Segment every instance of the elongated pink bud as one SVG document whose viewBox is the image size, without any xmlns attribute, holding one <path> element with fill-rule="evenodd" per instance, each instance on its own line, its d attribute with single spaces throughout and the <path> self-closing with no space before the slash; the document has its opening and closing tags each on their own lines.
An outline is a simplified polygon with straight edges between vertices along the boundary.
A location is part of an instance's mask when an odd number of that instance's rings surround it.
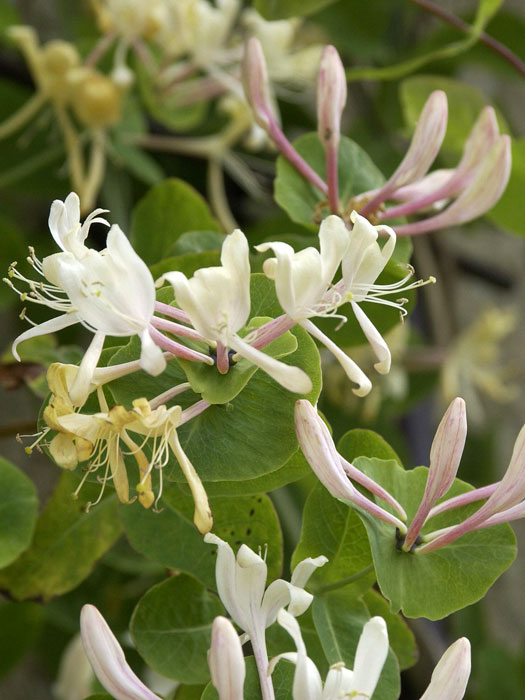
<svg viewBox="0 0 525 700">
<path fill-rule="evenodd" d="M 334 497 L 351 503 L 365 510 L 379 519 L 390 524 L 399 529 L 402 534 L 406 533 L 406 526 L 402 521 L 361 494 L 353 485 L 345 473 L 334 443 L 326 426 L 317 413 L 316 409 L 306 400 L 297 400 L 295 407 L 295 428 L 299 444 L 306 459 L 322 483 Z"/>
<path fill-rule="evenodd" d="M 317 92 L 317 106 L 318 132 L 319 138 L 325 147 L 337 148 L 340 137 L 340 126 L 341 118 L 347 99 L 347 88 L 344 68 L 338 53 L 334 46 L 329 45 L 324 47 L 318 75 Z"/>
<path fill-rule="evenodd" d="M 446 94 L 441 89 L 431 93 L 425 104 L 421 113 L 411 142 L 405 157 L 389 180 L 359 212 L 365 216 L 375 211 L 395 190 L 408 184 L 419 180 L 424 176 L 435 159 L 443 140 L 445 134 L 448 116 L 448 107 Z"/>
<path fill-rule="evenodd" d="M 430 463 L 428 477 L 423 498 L 411 523 L 403 546 L 405 550 L 410 550 L 423 526 L 433 505 L 448 491 L 453 482 L 457 472 L 465 444 L 467 429 L 465 400 L 457 397 L 450 405 L 442 419 L 435 434 L 430 453 Z"/>
<path fill-rule="evenodd" d="M 230 621 L 226 617 L 219 616 L 214 619 L 212 627 L 211 642 L 211 647 L 208 652 L 208 663 L 210 670 L 212 683 L 219 693 L 219 700 L 243 700 L 243 689 L 246 671 L 244 658 L 238 634 Z"/>
<path fill-rule="evenodd" d="M 242 70 L 242 80 L 246 97 L 253 111 L 256 122 L 265 130 L 269 130 L 272 122 L 277 120 L 274 111 L 270 91 L 266 62 L 260 41 L 253 37 L 246 41 Z"/>
<path fill-rule="evenodd" d="M 512 159 L 511 154 L 511 144 L 509 135 L 501 135 L 485 155 L 470 183 L 457 199 L 446 209 L 438 215 L 425 220 L 397 227 L 396 231 L 398 235 L 403 236 L 424 233 L 452 226 L 456 226 L 481 216 L 492 208 L 497 202 L 505 190 L 510 175 Z"/>
</svg>

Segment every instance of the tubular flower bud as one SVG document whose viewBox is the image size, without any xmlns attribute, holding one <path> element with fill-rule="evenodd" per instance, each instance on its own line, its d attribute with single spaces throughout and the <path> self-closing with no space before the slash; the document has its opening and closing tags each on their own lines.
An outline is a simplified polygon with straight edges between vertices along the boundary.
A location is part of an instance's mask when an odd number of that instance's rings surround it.
<svg viewBox="0 0 525 700">
<path fill-rule="evenodd" d="M 257 123 L 267 131 L 272 123 L 278 121 L 274 112 L 273 101 L 271 97 L 270 88 L 265 58 L 260 41 L 253 37 L 246 41 L 242 70 L 242 80 L 246 97 L 253 111 L 254 117 Z"/>
<path fill-rule="evenodd" d="M 337 149 L 340 137 L 340 121 L 346 103 L 347 93 L 346 79 L 343 65 L 336 48 L 331 45 L 324 47 L 318 76 L 317 91 L 317 114 L 319 139 L 326 148 Z"/>
<path fill-rule="evenodd" d="M 219 693 L 219 700 L 243 700 L 243 689 L 246 672 L 242 647 L 238 635 L 230 621 L 226 617 L 219 616 L 214 619 L 211 636 L 211 647 L 208 652 L 208 663 L 210 670 L 212 683 Z"/>
</svg>

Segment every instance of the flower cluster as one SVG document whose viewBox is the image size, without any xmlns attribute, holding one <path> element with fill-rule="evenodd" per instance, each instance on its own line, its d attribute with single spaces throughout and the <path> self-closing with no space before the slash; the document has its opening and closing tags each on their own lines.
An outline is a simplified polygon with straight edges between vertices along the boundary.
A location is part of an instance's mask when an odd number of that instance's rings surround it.
<svg viewBox="0 0 525 700">
<path fill-rule="evenodd" d="M 208 653 L 211 682 L 218 692 L 220 700 L 242 700 L 246 670 L 242 646 L 250 638 L 259 676 L 263 700 L 273 700 L 275 696 L 271 676 L 276 665 L 281 659 L 296 664 L 292 692 L 293 700 L 337 700 L 343 697 L 371 697 L 379 681 L 389 650 L 387 626 L 383 618 L 374 616 L 364 625 L 356 651 L 353 670 L 347 669 L 342 661 L 332 665 L 323 684 L 319 671 L 307 654 L 297 617 L 309 607 L 313 596 L 303 589 L 310 575 L 327 561 L 325 557 L 304 560 L 294 570 L 291 583 L 278 579 L 265 590 L 267 573 L 265 561 L 245 545 L 241 546 L 236 557 L 228 544 L 208 533 L 204 538 L 219 547 L 216 569 L 218 593 L 233 621 L 246 633 L 239 637 L 232 623 L 223 616 L 216 617 L 211 628 L 211 647 Z M 86 654 L 99 681 L 115 700 L 159 700 L 158 696 L 148 689 L 128 665 L 121 647 L 102 616 L 93 605 L 84 605 L 80 620 L 82 640 Z M 460 638 L 446 650 L 433 672 L 431 682 L 420 700 L 459 700 L 463 698 L 470 673 L 470 644 L 466 638 Z M 298 651 L 283 653 L 268 661 L 265 636 L 265 629 L 276 621 L 292 638 Z"/>
<path fill-rule="evenodd" d="M 85 245 L 92 224 L 109 225 L 98 208 L 81 223 L 79 197 L 73 192 L 63 201 L 53 201 L 49 218 L 50 233 L 62 251 L 39 260 L 32 248 L 27 260 L 41 279 L 27 279 L 13 262 L 5 280 L 25 301 L 56 310 L 60 314 L 23 332 L 13 343 L 13 353 L 18 360 L 18 346 L 24 341 L 80 323 L 94 334 L 79 366 L 52 365 L 47 375 L 51 396 L 42 416 L 46 425 L 35 445 L 54 430 L 56 434 L 49 443 L 50 453 L 61 467 L 73 470 L 79 462 L 88 462 L 82 482 L 93 472 L 103 473 L 101 496 L 108 478 L 112 480 L 121 502 L 132 502 L 122 444 L 138 465 L 139 475 L 137 489 L 139 500 L 146 508 L 158 501 L 162 490 L 162 470 L 173 453 L 187 478 L 195 501 L 195 523 L 201 532 L 209 531 L 212 523 L 207 498 L 197 473 L 184 453 L 177 438 L 177 427 L 206 409 L 209 404 L 201 400 L 183 412 L 180 406 L 166 407 L 166 403 L 191 387 L 186 381 L 149 401 L 139 395 L 129 408 L 108 405 L 102 385 L 141 369 L 154 376 L 164 372 L 168 362 L 177 358 L 216 367 L 219 374 L 227 374 L 241 358 L 264 371 L 287 390 L 304 396 L 312 390 L 311 378 L 300 368 L 280 361 L 264 351 L 271 342 L 298 324 L 332 352 L 356 386 L 355 393 L 362 397 L 371 390 L 371 382 L 354 361 L 313 323 L 312 318 L 336 316 L 345 321 L 340 308 L 348 303 L 378 359 L 375 368 L 383 374 L 390 370 L 390 352 L 384 340 L 360 306 L 364 302 L 386 303 L 404 313 L 403 300 L 389 301 L 382 298 L 422 284 L 408 282 L 411 271 L 400 282 L 383 286 L 375 282 L 394 252 L 396 237 L 392 228 L 374 226 L 354 212 L 350 232 L 340 217 L 330 216 L 322 223 L 319 234 L 320 251 L 310 247 L 297 253 L 287 244 L 276 241 L 256 246 L 261 253 L 272 249 L 276 257 L 265 259 L 263 271 L 275 284 L 276 293 L 284 313 L 243 337 L 241 333 L 250 320 L 250 266 L 248 241 L 239 229 L 225 238 L 221 253 L 221 266 L 198 269 L 190 280 L 180 271 L 167 272 L 156 282 L 118 225 L 110 226 L 105 250 L 99 252 Z M 140 359 L 106 367 L 98 367 L 106 336 L 139 337 L 141 345 Z M 176 306 L 155 301 L 155 287 L 167 282 L 173 287 Z M 93 414 L 81 413 L 90 395 L 96 391 L 100 410 Z M 159 469 L 159 490 L 155 498 L 152 483 L 152 469 Z M 382 249 L 377 241 L 380 230 L 389 236 Z M 336 282 L 338 267 L 342 267 L 342 278 Z M 150 457 L 143 449 L 146 442 L 150 445 Z M 137 443 L 130 433 L 142 436 Z"/>
<path fill-rule="evenodd" d="M 281 129 L 270 98 L 269 81 L 263 52 L 256 38 L 247 41 L 244 64 L 245 90 L 257 121 L 267 132 L 284 157 L 325 196 L 331 213 L 338 214 L 354 209 L 375 223 L 415 214 L 432 214 L 422 220 L 396 227 L 398 235 L 404 236 L 424 233 L 464 223 L 480 216 L 491 209 L 503 194 L 509 178 L 511 166 L 511 148 L 509 135 L 501 135 L 493 107 L 484 108 L 466 140 L 462 157 L 456 168 L 428 172 L 438 153 L 446 132 L 447 120 L 447 97 L 443 91 L 434 91 L 429 97 L 419 117 L 413 137 L 405 156 L 393 174 L 380 189 L 355 195 L 350 202 L 341 202 L 339 198 L 338 173 L 338 156 L 341 118 L 347 99 L 345 70 L 334 46 L 324 47 L 318 77 L 317 108 L 319 138 L 325 150 L 326 182 L 316 173 L 287 140 Z M 401 202 L 388 208 L 383 205 L 386 201 Z"/>
<path fill-rule="evenodd" d="M 457 397 L 451 404 L 440 422 L 431 447 L 428 476 L 423 496 L 416 513 L 407 527 L 405 510 L 387 491 L 343 458 L 338 452 L 326 426 L 314 407 L 306 400 L 297 400 L 295 412 L 296 433 L 304 455 L 319 479 L 335 498 L 355 505 L 396 528 L 396 538 L 404 551 L 422 554 L 436 550 L 473 531 L 525 517 L 525 425 L 521 430 L 516 440 L 509 465 L 502 479 L 498 482 L 440 501 L 448 492 L 456 476 L 465 444 L 467 428 L 465 402 Z M 481 507 L 459 524 L 429 532 L 428 523 L 436 515 L 486 499 Z M 359 492 L 353 485 L 351 480 L 361 485 L 397 512 L 397 516 L 382 508 Z"/>
</svg>

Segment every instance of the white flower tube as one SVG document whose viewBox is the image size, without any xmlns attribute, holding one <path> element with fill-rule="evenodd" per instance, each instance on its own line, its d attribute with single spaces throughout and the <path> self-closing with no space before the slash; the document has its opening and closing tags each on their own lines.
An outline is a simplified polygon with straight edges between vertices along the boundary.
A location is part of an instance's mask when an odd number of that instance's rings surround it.
<svg viewBox="0 0 525 700">
<path fill-rule="evenodd" d="M 92 605 L 84 605 L 81 612 L 80 624 L 82 640 L 86 654 L 99 681 L 107 691 L 116 700 L 160 700 L 158 696 L 148 689 L 135 674 L 127 663 L 122 648 L 97 608 Z"/>
<path fill-rule="evenodd" d="M 429 685 L 420 700 L 461 700 L 464 696 L 470 673 L 471 665 L 470 642 L 465 638 L 460 638 L 446 650 L 435 668 Z"/>
<path fill-rule="evenodd" d="M 243 689 L 246 672 L 244 658 L 239 637 L 230 621 L 226 617 L 219 616 L 214 619 L 211 636 L 211 646 L 208 652 L 208 663 L 210 670 L 212 683 L 219 693 L 219 700 L 243 700 Z"/>
</svg>

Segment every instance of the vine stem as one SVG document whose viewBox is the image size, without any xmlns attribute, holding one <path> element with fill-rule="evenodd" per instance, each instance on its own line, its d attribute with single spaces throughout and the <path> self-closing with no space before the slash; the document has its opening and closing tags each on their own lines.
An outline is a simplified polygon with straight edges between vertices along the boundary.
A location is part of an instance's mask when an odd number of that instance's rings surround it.
<svg viewBox="0 0 525 700">
<path fill-rule="evenodd" d="M 444 8 L 436 4 L 430 0 L 408 0 L 419 6 L 428 12 L 438 17 L 460 31 L 468 34 L 472 32 L 472 26 Z M 525 63 L 505 45 L 483 31 L 479 35 L 479 41 L 501 56 L 506 61 L 525 78 Z"/>
</svg>

